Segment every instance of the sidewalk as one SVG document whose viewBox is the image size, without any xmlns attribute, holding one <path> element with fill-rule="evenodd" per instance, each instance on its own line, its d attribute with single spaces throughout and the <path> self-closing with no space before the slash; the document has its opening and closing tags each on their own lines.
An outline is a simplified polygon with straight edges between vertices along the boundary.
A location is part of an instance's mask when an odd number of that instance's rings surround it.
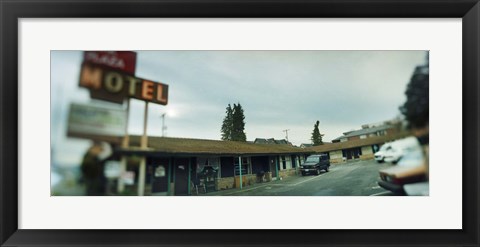
<svg viewBox="0 0 480 247">
<path fill-rule="evenodd" d="M 190 196 L 225 196 L 235 195 L 235 194 L 260 188 L 268 186 L 283 185 L 287 185 L 292 182 L 296 181 L 298 179 L 302 177 L 297 175 L 295 176 L 291 176 L 284 178 L 280 180 L 276 180 L 268 182 L 258 183 L 252 185 L 246 186 L 245 185 L 242 189 L 238 188 L 235 188 L 217 191 L 205 193 L 201 193 L 200 190 L 198 195 L 194 193 Z"/>
</svg>

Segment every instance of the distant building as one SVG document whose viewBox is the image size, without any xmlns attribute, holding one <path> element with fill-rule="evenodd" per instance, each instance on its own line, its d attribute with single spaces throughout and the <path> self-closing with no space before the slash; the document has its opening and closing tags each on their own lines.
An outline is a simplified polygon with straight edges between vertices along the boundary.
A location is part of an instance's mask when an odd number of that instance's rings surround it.
<svg viewBox="0 0 480 247">
<path fill-rule="evenodd" d="M 373 137 L 382 136 L 388 136 L 396 134 L 400 132 L 401 121 L 396 119 L 395 120 L 387 121 L 381 123 L 373 124 L 368 124 L 362 125 L 362 129 L 344 132 L 342 136 L 332 140 L 332 143 L 352 141 L 353 140 L 358 140 L 365 139 Z"/>
<path fill-rule="evenodd" d="M 284 144 L 291 145 L 293 144 L 284 139 L 278 140 L 273 139 L 275 138 L 264 139 L 266 138 L 256 138 L 253 143 L 256 144 Z"/>
<path fill-rule="evenodd" d="M 342 142 L 338 142 L 304 148 L 305 151 L 310 151 L 316 153 L 324 153 L 328 154 L 331 163 L 342 163 L 346 161 L 359 159 L 364 160 L 373 159 L 374 153 L 378 150 L 380 146 L 387 142 L 392 141 L 406 137 L 410 133 L 402 132 L 396 132 L 398 133 L 379 136 L 370 137 L 361 139 L 360 138 L 352 140 Z"/>
<path fill-rule="evenodd" d="M 300 145 L 300 148 L 305 148 L 314 146 L 312 145 L 314 144 L 309 144 L 303 143 Z"/>
</svg>

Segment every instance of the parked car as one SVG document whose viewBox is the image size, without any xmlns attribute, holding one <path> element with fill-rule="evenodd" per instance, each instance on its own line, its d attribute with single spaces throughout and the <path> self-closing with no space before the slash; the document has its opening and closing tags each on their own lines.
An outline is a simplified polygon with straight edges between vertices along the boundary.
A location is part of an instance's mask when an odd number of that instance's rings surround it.
<svg viewBox="0 0 480 247">
<path fill-rule="evenodd" d="M 402 139 L 389 143 L 389 147 L 383 152 L 384 161 L 386 162 L 390 162 L 395 164 L 400 161 L 400 160 L 404 154 L 420 148 L 418 141 L 415 137 L 408 137 L 403 139 Z"/>
<path fill-rule="evenodd" d="M 426 166 L 423 165 L 419 166 L 412 167 L 404 166 L 396 166 L 386 169 L 379 171 L 381 181 L 378 182 L 379 186 L 385 189 L 393 192 L 397 194 L 403 194 L 405 193 L 404 189 L 404 185 L 428 181 L 427 180 L 426 173 Z"/>
<path fill-rule="evenodd" d="M 383 163 L 384 162 L 385 154 L 386 152 L 390 151 L 391 147 L 390 143 L 385 143 L 385 144 L 380 147 L 380 148 L 374 155 L 375 160 L 379 163 Z"/>
<path fill-rule="evenodd" d="M 404 185 L 403 187 L 406 195 L 413 196 L 428 196 L 429 194 L 429 183 L 428 181 L 424 181 L 424 182 L 413 183 Z"/>
<path fill-rule="evenodd" d="M 325 172 L 329 172 L 330 162 L 329 158 L 327 154 L 319 154 L 317 155 L 312 155 L 308 156 L 305 162 L 300 167 L 301 172 L 302 176 L 304 176 L 311 173 L 318 175 L 320 174 L 321 170 L 325 170 Z"/>
<path fill-rule="evenodd" d="M 427 168 L 425 163 L 425 159 L 420 145 L 417 140 L 416 145 L 410 145 L 408 149 L 405 150 L 397 165 L 392 167 L 387 168 L 379 171 L 381 181 L 377 183 L 383 188 L 393 192 L 397 194 L 406 194 L 405 186 L 407 186 L 419 183 L 423 183 L 428 180 L 427 173 Z M 428 191 L 425 192 L 425 187 L 424 185 L 422 194 L 428 193 Z"/>
</svg>

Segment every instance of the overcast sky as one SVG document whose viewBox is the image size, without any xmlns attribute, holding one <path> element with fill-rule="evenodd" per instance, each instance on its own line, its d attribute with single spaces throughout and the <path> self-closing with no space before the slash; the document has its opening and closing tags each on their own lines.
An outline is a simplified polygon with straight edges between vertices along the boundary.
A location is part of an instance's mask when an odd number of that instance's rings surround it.
<svg viewBox="0 0 480 247">
<path fill-rule="evenodd" d="M 320 120 L 320 132 L 324 135 L 323 140 L 329 142 L 347 131 L 361 128 L 362 124 L 374 123 L 392 119 L 400 115 L 398 108 L 405 100 L 404 91 L 415 66 L 425 63 L 426 51 L 137 51 L 136 77 L 169 84 L 169 102 L 167 106 L 149 104 L 148 136 L 161 136 L 162 122 L 161 114 L 165 113 L 166 136 L 220 140 L 220 130 L 227 104 L 240 103 L 244 108 L 247 140 L 252 141 L 256 138 L 266 138 L 285 139 L 285 130 L 289 128 L 288 139 L 295 145 L 309 142 L 315 121 Z M 85 103 L 92 102 L 87 89 L 77 87 L 83 52 L 79 51 L 52 51 L 51 56 L 51 87 L 52 147 L 54 151 L 54 162 L 66 165 L 78 164 L 90 141 L 66 138 L 66 122 L 70 102 Z M 144 102 L 132 98 L 129 125 L 129 134 L 142 134 Z"/>
</svg>

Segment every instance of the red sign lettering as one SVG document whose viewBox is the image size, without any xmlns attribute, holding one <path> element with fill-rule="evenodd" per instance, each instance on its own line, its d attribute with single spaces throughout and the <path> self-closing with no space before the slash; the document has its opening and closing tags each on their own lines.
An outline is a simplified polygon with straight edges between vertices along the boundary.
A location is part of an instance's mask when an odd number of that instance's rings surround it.
<svg viewBox="0 0 480 247">
<path fill-rule="evenodd" d="M 131 75 L 135 75 L 136 59 L 136 53 L 129 51 L 84 51 L 84 62 L 87 62 L 108 67 L 109 68 L 122 71 L 127 73 Z"/>
</svg>

